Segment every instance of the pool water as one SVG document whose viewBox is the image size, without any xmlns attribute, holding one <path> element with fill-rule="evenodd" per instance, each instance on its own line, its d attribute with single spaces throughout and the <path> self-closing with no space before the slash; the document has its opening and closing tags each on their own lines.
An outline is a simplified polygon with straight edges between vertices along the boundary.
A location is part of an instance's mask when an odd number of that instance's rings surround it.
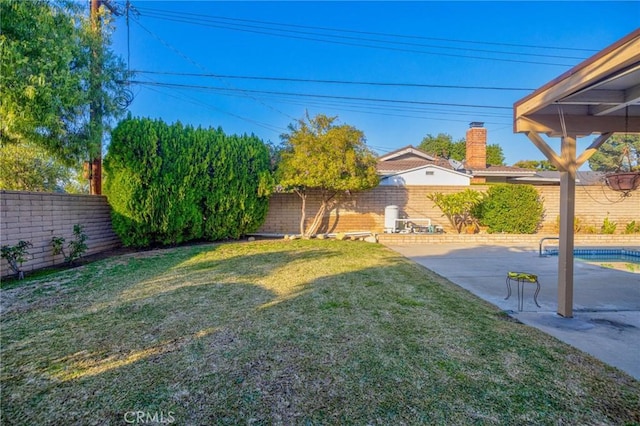
<svg viewBox="0 0 640 426">
<path fill-rule="evenodd" d="M 579 255 L 574 255 L 575 259 L 588 261 L 593 262 L 619 261 L 640 264 L 640 257 L 635 256 L 631 256 L 623 254 L 618 255 L 586 254 L 581 254 Z"/>
<path fill-rule="evenodd" d="M 629 272 L 640 273 L 640 250 L 618 249 L 574 249 L 574 259 L 580 261 L 604 267 L 628 271 Z M 549 256 L 558 256 L 558 248 L 545 249 L 545 254 Z"/>
</svg>

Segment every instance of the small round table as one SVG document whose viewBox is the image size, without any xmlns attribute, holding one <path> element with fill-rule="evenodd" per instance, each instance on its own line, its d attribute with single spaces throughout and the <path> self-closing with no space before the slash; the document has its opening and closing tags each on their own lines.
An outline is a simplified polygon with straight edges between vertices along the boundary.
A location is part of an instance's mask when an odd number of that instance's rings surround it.
<svg viewBox="0 0 640 426">
<path fill-rule="evenodd" d="M 524 287 L 526 283 L 536 284 L 537 288 L 534 294 L 534 301 L 537 307 L 541 307 L 537 301 L 537 297 L 539 293 L 541 287 L 537 275 L 531 273 L 521 272 L 508 272 L 507 275 L 506 282 L 508 293 L 507 297 L 504 299 L 507 300 L 511 295 L 511 281 L 516 281 L 518 286 L 518 310 L 523 311 Z M 522 291 L 520 288 L 522 285 Z"/>
</svg>

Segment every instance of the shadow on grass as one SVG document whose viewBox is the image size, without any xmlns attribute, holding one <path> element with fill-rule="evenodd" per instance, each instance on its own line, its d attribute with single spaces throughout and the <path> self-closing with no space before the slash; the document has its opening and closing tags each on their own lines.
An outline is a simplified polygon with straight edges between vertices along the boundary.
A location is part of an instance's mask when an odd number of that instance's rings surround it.
<svg viewBox="0 0 640 426">
<path fill-rule="evenodd" d="M 378 246 L 346 242 L 356 248 L 347 254 L 337 243 L 305 252 L 296 244 L 270 252 L 242 255 L 233 248 L 219 260 L 200 252 L 185 256 L 158 275 L 148 274 L 147 282 L 174 273 L 175 289 L 88 311 L 83 306 L 65 311 L 51 310 L 12 320 L 11 336 L 3 344 L 3 417 L 16 424 L 44 423 L 122 424 L 126 412 L 172 413 L 178 424 L 305 423 L 330 424 L 382 424 L 469 423 L 489 418 L 491 423 L 617 423 L 633 420 L 639 404 L 631 397 L 638 389 L 638 383 L 612 373 L 597 362 L 537 332 L 500 319 L 499 311 L 445 280 Z M 324 257 L 345 265 L 359 256 L 376 263 L 352 271 L 332 272 Z M 313 270 L 308 279 L 294 279 L 286 292 L 271 291 L 267 278 L 286 283 L 299 267 Z M 42 322 L 56 315 L 55 326 L 41 335 L 32 320 Z M 240 279 L 246 275 L 253 277 L 251 283 Z"/>
</svg>

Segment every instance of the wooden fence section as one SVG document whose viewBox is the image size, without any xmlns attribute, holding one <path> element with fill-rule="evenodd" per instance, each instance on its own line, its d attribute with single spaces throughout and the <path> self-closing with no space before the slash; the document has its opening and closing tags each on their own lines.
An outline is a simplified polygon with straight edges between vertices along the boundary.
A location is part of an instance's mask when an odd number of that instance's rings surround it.
<svg viewBox="0 0 640 426">
<path fill-rule="evenodd" d="M 120 246 L 120 240 L 112 229 L 109 204 L 104 196 L 8 191 L 2 190 L 0 194 L 0 245 L 15 245 L 21 240 L 32 242 L 33 246 L 28 249 L 29 259 L 23 264 L 23 271 L 29 271 L 51 266 L 64 262 L 62 254 L 54 257 L 52 253 L 51 240 L 54 236 L 64 237 L 67 242 L 73 240 L 73 228 L 75 224 L 83 225 L 85 233 L 88 237 L 86 255 L 100 253 Z M 0 273 L 3 277 L 13 273 L 3 258 L 0 264 Z"/>
<path fill-rule="evenodd" d="M 448 194 L 470 188 L 484 193 L 488 189 L 488 185 L 472 185 L 471 187 L 447 186 L 421 186 L 399 187 L 380 186 L 368 191 L 347 195 L 341 195 L 340 201 L 325 217 L 319 232 L 337 232 L 362 231 L 383 232 L 385 207 L 389 205 L 398 205 L 401 217 L 416 218 L 431 218 L 434 223 L 443 226 L 448 233 L 455 232 L 441 212 L 426 196 L 431 193 L 440 192 Z M 622 233 L 626 225 L 634 220 L 640 224 L 640 191 L 636 191 L 629 197 L 624 197 L 604 186 L 577 186 L 575 196 L 576 214 L 585 228 L 589 226 L 599 231 L 606 217 L 617 224 L 616 233 Z M 271 199 L 269 212 L 265 222 L 259 231 L 263 233 L 281 233 L 286 234 L 299 233 L 300 210 L 301 202 L 297 194 L 274 194 Z M 543 199 L 545 214 L 539 233 L 555 234 L 560 204 L 559 186 L 541 186 L 535 186 Z M 317 193 L 310 193 L 307 202 L 307 220 L 309 223 L 321 203 Z"/>
</svg>

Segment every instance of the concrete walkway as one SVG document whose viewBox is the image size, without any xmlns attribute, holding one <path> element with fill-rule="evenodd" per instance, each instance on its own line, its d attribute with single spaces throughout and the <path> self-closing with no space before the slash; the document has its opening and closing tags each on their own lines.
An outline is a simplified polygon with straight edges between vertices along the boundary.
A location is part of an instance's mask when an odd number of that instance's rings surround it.
<svg viewBox="0 0 640 426">
<path fill-rule="evenodd" d="M 510 314 L 523 323 L 537 328 L 591 355 L 640 379 L 640 274 L 610 269 L 577 261 L 574 265 L 574 318 L 563 318 L 557 314 L 557 279 L 558 257 L 539 257 L 537 247 L 475 246 L 456 244 L 408 244 L 388 246 L 393 250 L 439 274 Z M 524 310 L 518 313 L 517 285 L 513 284 L 511 297 L 506 301 L 507 290 L 505 280 L 507 271 L 525 271 L 538 275 L 542 287 L 538 298 L 539 308 L 534 304 L 533 297 L 535 285 L 525 285 Z"/>
</svg>

